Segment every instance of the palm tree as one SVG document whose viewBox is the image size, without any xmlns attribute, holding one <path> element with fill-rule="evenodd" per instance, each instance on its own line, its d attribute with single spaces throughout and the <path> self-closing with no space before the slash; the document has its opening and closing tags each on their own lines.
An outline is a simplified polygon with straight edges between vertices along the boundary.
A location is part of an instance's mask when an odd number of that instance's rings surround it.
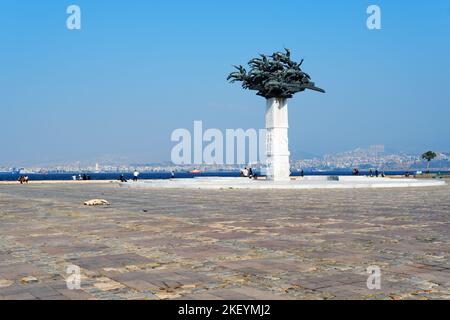
<svg viewBox="0 0 450 320">
<path fill-rule="evenodd" d="M 437 155 L 436 153 L 432 151 L 428 151 L 422 155 L 422 159 L 427 161 L 427 173 L 431 172 L 430 171 L 429 169 L 430 167 L 430 162 L 437 157 Z"/>
</svg>

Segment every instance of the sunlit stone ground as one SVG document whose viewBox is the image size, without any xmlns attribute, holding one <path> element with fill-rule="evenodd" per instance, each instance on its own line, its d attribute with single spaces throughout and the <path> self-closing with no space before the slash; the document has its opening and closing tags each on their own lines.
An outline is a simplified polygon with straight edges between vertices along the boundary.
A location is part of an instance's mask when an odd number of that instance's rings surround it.
<svg viewBox="0 0 450 320">
<path fill-rule="evenodd" d="M 74 184 L 44 185 L 0 185 L 0 299 L 316 299 L 450 299 L 450 190 L 450 186 L 422 189 L 257 191 L 143 190 L 121 189 L 115 184 Z M 65 268 L 71 264 L 81 266 L 83 275 L 80 290 L 67 290 Z M 380 266 L 382 274 L 380 290 L 367 290 L 367 266 Z M 112 203 L 107 207 L 85 207 L 81 203 L 92 198 L 104 198 Z"/>
</svg>

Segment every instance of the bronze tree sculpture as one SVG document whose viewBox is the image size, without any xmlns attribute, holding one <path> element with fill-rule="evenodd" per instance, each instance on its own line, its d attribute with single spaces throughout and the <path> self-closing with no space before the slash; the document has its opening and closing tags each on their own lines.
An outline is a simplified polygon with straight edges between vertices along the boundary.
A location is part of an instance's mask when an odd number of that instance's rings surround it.
<svg viewBox="0 0 450 320">
<path fill-rule="evenodd" d="M 323 89 L 316 87 L 309 75 L 301 70 L 302 60 L 298 63 L 291 60 L 291 53 L 289 49 L 285 49 L 286 53 L 277 52 L 269 56 L 261 54 L 259 58 L 254 58 L 248 62 L 250 69 L 248 72 L 243 66 L 234 66 L 238 71 L 232 72 L 226 79 L 232 83 L 237 82 L 242 82 L 242 87 L 246 89 L 258 91 L 258 95 L 262 96 L 268 99 L 273 98 L 292 98 L 295 93 L 302 92 L 307 89 L 325 93 Z"/>
</svg>

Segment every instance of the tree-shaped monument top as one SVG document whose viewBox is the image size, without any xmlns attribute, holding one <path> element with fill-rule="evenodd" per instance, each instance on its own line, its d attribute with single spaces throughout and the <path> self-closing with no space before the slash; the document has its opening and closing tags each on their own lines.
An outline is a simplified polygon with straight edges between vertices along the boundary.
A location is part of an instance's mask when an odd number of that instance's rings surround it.
<svg viewBox="0 0 450 320">
<path fill-rule="evenodd" d="M 260 54 L 260 58 L 255 58 L 249 61 L 249 72 L 242 66 L 234 66 L 237 70 L 229 75 L 227 80 L 231 82 L 242 82 L 242 87 L 246 89 L 258 91 L 258 95 L 262 96 L 268 99 L 273 98 L 291 98 L 295 94 L 303 91 L 307 89 L 325 93 L 323 89 L 316 87 L 310 76 L 306 73 L 302 71 L 301 67 L 303 60 L 299 62 L 295 62 L 291 60 L 291 53 L 289 49 L 285 49 L 286 53 L 277 52 L 269 56 Z"/>
</svg>

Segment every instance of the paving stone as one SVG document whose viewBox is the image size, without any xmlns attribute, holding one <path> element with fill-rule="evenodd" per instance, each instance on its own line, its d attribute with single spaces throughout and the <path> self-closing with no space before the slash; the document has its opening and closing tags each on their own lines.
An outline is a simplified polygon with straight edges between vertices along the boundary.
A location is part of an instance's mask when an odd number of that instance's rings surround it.
<svg viewBox="0 0 450 320">
<path fill-rule="evenodd" d="M 8 280 L 0 279 L 0 288 L 3 288 L 11 286 L 13 283 L 14 285 L 14 281 Z"/>
<path fill-rule="evenodd" d="M 28 293 L 21 293 L 23 294 L 19 294 L 6 296 L 3 297 L 4 300 L 37 300 L 37 298 Z"/>
<path fill-rule="evenodd" d="M 59 289 L 58 292 L 65 297 L 71 300 L 91 300 L 95 298 L 95 297 L 91 295 L 84 291 L 80 290 L 79 290 Z"/>
<path fill-rule="evenodd" d="M 150 263 L 151 260 L 133 253 L 127 254 L 106 255 L 98 256 L 94 256 L 83 258 L 69 260 L 73 264 L 89 270 L 100 270 L 109 267 L 124 267 L 130 265 Z"/>
<path fill-rule="evenodd" d="M 4 266 L 0 266 L 0 277 L 7 280 L 20 280 L 19 278 L 31 276 L 37 276 L 46 275 L 43 271 L 35 267 L 29 263 L 14 263 Z"/>
</svg>

